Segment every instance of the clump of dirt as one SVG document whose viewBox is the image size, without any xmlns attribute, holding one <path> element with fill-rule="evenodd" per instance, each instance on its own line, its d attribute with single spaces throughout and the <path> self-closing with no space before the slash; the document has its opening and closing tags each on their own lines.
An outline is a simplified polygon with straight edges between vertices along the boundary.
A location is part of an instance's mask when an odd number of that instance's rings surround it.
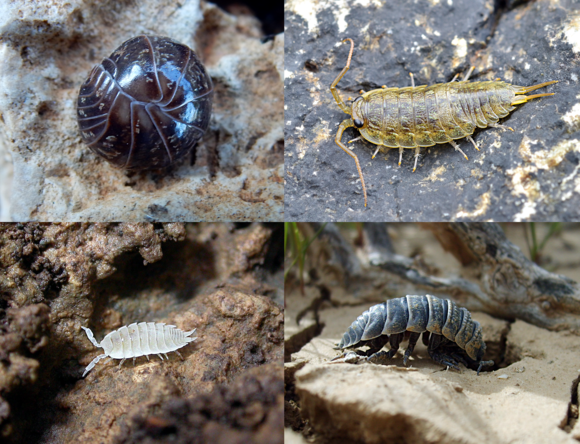
<svg viewBox="0 0 580 444">
<path fill-rule="evenodd" d="M 224 442 L 231 443 L 280 444 L 284 441 L 281 432 L 283 425 L 283 393 L 282 367 L 276 364 L 270 364 L 259 368 L 255 368 L 243 373 L 230 384 L 217 386 L 209 393 L 188 399 L 173 398 L 164 403 L 155 415 L 137 416 L 130 427 L 122 432 L 117 440 L 118 444 L 171 442 L 178 444 L 219 443 Z"/>
</svg>

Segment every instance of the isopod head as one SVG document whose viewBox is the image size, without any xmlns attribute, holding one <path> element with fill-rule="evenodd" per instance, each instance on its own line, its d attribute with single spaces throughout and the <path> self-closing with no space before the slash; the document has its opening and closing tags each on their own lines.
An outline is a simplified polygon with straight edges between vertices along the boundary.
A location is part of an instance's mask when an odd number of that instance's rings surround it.
<svg viewBox="0 0 580 444">
<path fill-rule="evenodd" d="M 123 359 L 123 349 L 121 345 L 121 339 L 119 335 L 113 335 L 109 334 L 101 341 L 100 346 L 109 357 L 116 359 Z"/>
<path fill-rule="evenodd" d="M 481 331 L 479 327 L 479 323 L 475 322 L 474 323 L 476 326 L 475 333 L 470 341 L 465 345 L 465 350 L 468 356 L 476 361 L 482 361 L 484 355 L 486 351 L 486 345 L 482 337 Z"/>
</svg>

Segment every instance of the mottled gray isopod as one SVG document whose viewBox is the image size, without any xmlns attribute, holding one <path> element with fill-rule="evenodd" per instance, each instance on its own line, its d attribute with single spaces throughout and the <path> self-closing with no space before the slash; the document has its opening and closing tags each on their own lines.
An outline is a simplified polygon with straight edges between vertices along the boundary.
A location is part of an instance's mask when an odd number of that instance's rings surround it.
<svg viewBox="0 0 580 444">
<path fill-rule="evenodd" d="M 356 319 L 344 334 L 336 348 L 341 350 L 369 346 L 369 350 L 363 353 L 370 362 L 383 363 L 393 358 L 398 351 L 400 342 L 409 339 L 409 345 L 404 355 L 403 362 L 405 366 L 418 340 L 423 332 L 423 343 L 428 346 L 428 352 L 433 360 L 459 371 L 458 363 L 475 365 L 479 374 L 482 368 L 493 365 L 494 361 L 482 361 L 486 348 L 480 324 L 472 319 L 468 309 L 458 307 L 454 302 L 429 295 L 407 295 L 371 307 Z M 389 351 L 380 351 L 388 341 L 391 347 Z"/>
<path fill-rule="evenodd" d="M 85 369 L 83 377 L 103 358 L 108 357 L 112 359 L 122 359 L 119 368 L 127 358 L 133 358 L 134 362 L 137 357 L 144 356 L 148 359 L 148 354 L 157 354 L 163 361 L 162 353 L 168 359 L 166 353 L 174 351 L 180 356 L 178 349 L 194 341 L 198 337 L 189 337 L 196 329 L 186 332 L 173 325 L 167 325 L 163 323 L 141 322 L 122 327 L 106 335 L 99 345 L 91 330 L 85 327 L 81 327 L 86 333 L 88 338 L 96 347 L 103 348 L 105 353 L 96 357 Z"/>
</svg>

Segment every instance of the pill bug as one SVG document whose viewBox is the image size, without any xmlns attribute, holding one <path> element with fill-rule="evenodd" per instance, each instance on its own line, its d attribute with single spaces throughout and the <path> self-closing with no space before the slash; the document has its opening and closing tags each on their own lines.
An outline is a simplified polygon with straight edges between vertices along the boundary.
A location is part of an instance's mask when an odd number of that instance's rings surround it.
<svg viewBox="0 0 580 444">
<path fill-rule="evenodd" d="M 403 361 L 405 366 L 422 332 L 422 341 L 428 348 L 428 353 L 434 361 L 459 370 L 458 362 L 468 366 L 476 365 L 478 375 L 483 367 L 493 365 L 494 361 L 482 361 L 486 348 L 482 336 L 480 324 L 472 319 L 468 309 L 458 307 L 454 302 L 429 295 L 407 295 L 371 307 L 356 319 L 344 334 L 336 349 L 358 348 L 366 345 L 370 347 L 364 354 L 370 362 L 383 363 L 395 356 L 401 342 L 408 337 L 409 345 L 405 352 Z M 391 349 L 387 352 L 380 350 L 388 341 Z"/>
<path fill-rule="evenodd" d="M 122 359 L 119 365 L 119 369 L 126 359 L 133 358 L 134 364 L 137 357 L 144 356 L 149 360 L 148 354 L 157 354 L 163 360 L 162 354 L 168 359 L 166 353 L 174 351 L 181 356 L 177 350 L 194 341 L 198 337 L 190 337 L 197 329 L 185 332 L 173 325 L 167 325 L 163 323 L 141 322 L 122 327 L 106 335 L 99 345 L 95 339 L 91 330 L 85 327 L 81 327 L 86 333 L 89 340 L 97 347 L 104 349 L 104 353 L 96 357 L 85 369 L 83 377 L 102 359 L 106 357 L 113 359 Z"/>
<path fill-rule="evenodd" d="M 384 88 L 368 91 L 355 98 L 350 107 L 345 104 L 336 88 L 338 83 L 349 69 L 354 47 L 353 39 L 347 38 L 343 42 L 350 41 L 351 47 L 346 65 L 330 86 L 330 90 L 340 109 L 352 117 L 341 122 L 335 137 L 336 144 L 355 160 L 364 195 L 365 207 L 367 206 L 367 192 L 361 168 L 357 156 L 341 140 L 344 131 L 351 127 L 358 129 L 362 138 L 378 146 L 372 157 L 374 158 L 379 150 L 399 148 L 399 167 L 404 148 L 415 149 L 414 173 L 421 148 L 440 144 L 449 143 L 467 159 L 465 154 L 454 140 L 468 137 L 478 151 L 477 145 L 471 136 L 477 128 L 495 127 L 512 130 L 496 123 L 514 110 L 515 106 L 536 98 L 553 95 L 548 93 L 525 96 L 524 94 L 557 82 L 550 81 L 527 87 L 514 85 L 500 81 L 466 82 L 471 72 L 462 81 L 431 85 L 415 86 L 403 88 Z"/>
<path fill-rule="evenodd" d="M 82 139 L 92 151 L 119 167 L 130 170 L 158 169 L 164 168 L 181 159 L 193 149 L 209 125 L 212 105 L 213 87 L 211 79 L 197 56 L 190 48 L 171 39 L 164 37 L 142 35 L 126 41 L 110 55 L 93 68 L 89 76 L 81 87 L 77 102 L 77 117 Z"/>
</svg>

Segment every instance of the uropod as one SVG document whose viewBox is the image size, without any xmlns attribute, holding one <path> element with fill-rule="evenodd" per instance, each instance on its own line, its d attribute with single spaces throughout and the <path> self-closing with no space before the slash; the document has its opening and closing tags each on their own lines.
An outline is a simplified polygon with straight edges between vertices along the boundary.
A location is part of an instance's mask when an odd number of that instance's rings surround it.
<svg viewBox="0 0 580 444">
<path fill-rule="evenodd" d="M 499 125 L 498 121 L 514 110 L 515 106 L 536 98 L 553 95 L 548 93 L 525 96 L 524 94 L 557 82 L 550 81 L 527 87 L 514 85 L 500 81 L 468 82 L 469 72 L 462 81 L 415 87 L 412 79 L 412 87 L 400 88 L 382 88 L 365 92 L 354 99 L 349 107 L 342 99 L 336 87 L 338 83 L 349 69 L 354 47 L 353 39 L 347 38 L 343 42 L 350 41 L 351 47 L 346 65 L 330 86 L 330 90 L 340 109 L 352 117 L 341 122 L 335 137 L 336 144 L 354 159 L 361 181 L 366 207 L 367 203 L 367 192 L 361 168 L 357 156 L 341 140 L 344 131 L 351 127 L 358 129 L 362 138 L 379 146 L 373 155 L 373 159 L 379 150 L 395 148 L 399 148 L 399 167 L 401 163 L 403 149 L 415 149 L 414 173 L 421 148 L 448 143 L 467 158 L 455 140 L 464 138 L 468 138 L 478 150 L 477 145 L 471 136 L 477 128 L 495 127 L 512 130 L 508 127 Z"/>
<path fill-rule="evenodd" d="M 181 354 L 177 350 L 194 341 L 198 337 L 190 337 L 197 329 L 185 332 L 173 325 L 167 325 L 163 323 L 141 322 L 122 327 L 106 335 L 99 345 L 91 330 L 85 327 L 81 327 L 86 333 L 88 338 L 96 347 L 103 348 L 105 353 L 98 356 L 87 366 L 82 376 L 84 377 L 100 360 L 106 357 L 113 359 L 122 359 L 119 365 L 119 369 L 126 359 L 133 358 L 134 364 L 137 357 L 146 356 L 149 361 L 148 354 L 157 354 L 163 360 L 162 354 L 168 359 L 166 353 L 175 351 L 181 358 Z"/>
</svg>

